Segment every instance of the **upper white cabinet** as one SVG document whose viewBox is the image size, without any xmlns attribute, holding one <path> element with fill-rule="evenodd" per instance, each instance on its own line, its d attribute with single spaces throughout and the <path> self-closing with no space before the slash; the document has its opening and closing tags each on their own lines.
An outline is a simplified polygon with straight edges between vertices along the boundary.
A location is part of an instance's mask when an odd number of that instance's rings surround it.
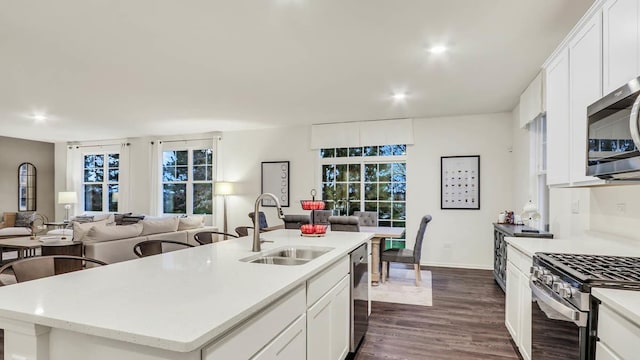
<svg viewBox="0 0 640 360">
<path fill-rule="evenodd" d="M 560 185 L 569 183 L 569 154 L 570 136 L 569 113 L 569 50 L 566 48 L 561 51 L 551 60 L 546 68 L 546 97 L 547 119 L 547 183 L 550 185 Z"/>
<path fill-rule="evenodd" d="M 597 178 L 586 176 L 587 154 L 586 140 L 587 136 L 587 106 L 591 104 L 602 97 L 602 62 L 601 58 L 602 40 L 602 19 L 600 13 L 596 13 L 580 30 L 569 43 L 569 120 L 570 136 L 569 179 L 573 185 L 586 182 L 600 181 Z M 551 154 L 554 158 L 558 154 Z"/>
<path fill-rule="evenodd" d="M 603 50 L 602 54 L 603 64 L 603 93 L 607 94 L 640 75 L 640 37 L 639 33 L 640 17 L 640 0 L 607 0 L 602 8 L 603 28 Z"/>
</svg>

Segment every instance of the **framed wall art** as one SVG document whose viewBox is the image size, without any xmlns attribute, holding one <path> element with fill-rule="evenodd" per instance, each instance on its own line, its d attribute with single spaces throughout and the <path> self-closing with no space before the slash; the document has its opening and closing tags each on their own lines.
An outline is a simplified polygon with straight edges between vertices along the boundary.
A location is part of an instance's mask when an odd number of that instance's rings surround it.
<svg viewBox="0 0 640 360">
<path fill-rule="evenodd" d="M 274 161 L 272 162 L 262 162 L 261 177 L 261 193 L 272 193 L 278 198 L 279 202 L 282 207 L 290 207 L 289 194 L 289 187 L 290 165 L 289 161 Z M 262 206 L 272 207 L 276 205 L 272 199 L 262 199 Z"/>
<path fill-rule="evenodd" d="M 474 155 L 472 156 L 445 156 L 441 157 L 441 209 L 480 210 L 480 155 Z"/>
</svg>

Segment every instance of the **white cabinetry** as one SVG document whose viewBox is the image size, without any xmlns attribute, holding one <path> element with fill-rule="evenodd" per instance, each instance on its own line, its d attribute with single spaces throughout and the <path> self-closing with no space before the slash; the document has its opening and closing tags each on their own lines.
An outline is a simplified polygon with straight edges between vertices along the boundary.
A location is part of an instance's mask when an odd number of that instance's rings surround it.
<svg viewBox="0 0 640 360">
<path fill-rule="evenodd" d="M 593 181 L 599 181 L 597 178 L 586 176 L 587 154 L 586 140 L 587 136 L 587 106 L 594 102 L 602 97 L 602 64 L 601 57 L 602 41 L 602 25 L 601 14 L 598 12 L 585 24 L 569 43 L 569 108 L 570 120 L 569 124 L 570 132 L 570 180 L 572 184 L 576 184 Z"/>
<path fill-rule="evenodd" d="M 267 360 L 271 359 L 284 360 L 296 360 L 303 359 L 306 353 L 306 317 L 304 314 L 295 322 L 268 345 L 255 356 L 251 360 Z"/>
<path fill-rule="evenodd" d="M 306 356 L 307 360 L 343 360 L 349 352 L 350 318 L 350 292 L 349 259 L 345 258 L 333 265 L 329 269 L 308 281 L 307 307 L 307 351 Z"/>
<path fill-rule="evenodd" d="M 599 307 L 598 322 L 598 336 L 599 340 L 597 344 L 596 355 L 596 360 L 605 360 L 609 359 L 624 360 L 638 359 L 638 345 L 640 342 L 640 326 L 630 321 L 613 310 L 604 303 Z"/>
<path fill-rule="evenodd" d="M 569 110 L 569 50 L 565 48 L 556 55 L 546 68 L 546 97 L 547 119 L 547 183 L 550 185 L 560 185 L 569 183 L 569 147 L 570 143 Z"/>
<path fill-rule="evenodd" d="M 307 329 L 307 359 L 312 360 L 316 359 L 321 360 L 327 359 L 338 360 L 344 359 L 349 350 L 349 276 L 345 276 L 335 287 L 308 309 L 307 314 L 308 318 Z"/>
<path fill-rule="evenodd" d="M 532 300 L 531 291 L 529 287 L 529 270 L 532 263 L 532 258 L 521 252 L 508 244 L 507 249 L 507 272 L 506 291 L 505 314 L 505 324 L 514 341 L 518 347 L 520 353 L 525 360 L 531 360 L 531 306 Z"/>
<path fill-rule="evenodd" d="M 602 14 L 603 20 L 603 93 L 607 94 L 640 75 L 640 0 L 607 0 L 603 6 Z"/>
<path fill-rule="evenodd" d="M 295 331 L 294 326 L 305 322 L 306 298 L 305 286 L 301 286 L 280 299 L 220 340 L 202 350 L 202 359 L 206 360 L 239 358 L 248 359 L 258 355 L 259 351 L 266 346 L 268 347 L 278 342 L 280 333 L 293 335 Z M 263 353 L 260 359 L 299 359 L 305 357 L 304 346 L 301 351 L 293 343 L 291 348 L 286 349 L 287 357 L 268 357 Z M 275 345 L 275 347 L 285 348 L 287 344 Z M 296 337 L 283 335 L 292 339 Z"/>
</svg>

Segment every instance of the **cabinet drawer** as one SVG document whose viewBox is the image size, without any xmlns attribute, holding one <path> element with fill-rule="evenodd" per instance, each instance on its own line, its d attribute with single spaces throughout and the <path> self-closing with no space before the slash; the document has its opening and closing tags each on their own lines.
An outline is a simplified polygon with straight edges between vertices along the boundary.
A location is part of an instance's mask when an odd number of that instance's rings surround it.
<svg viewBox="0 0 640 360">
<path fill-rule="evenodd" d="M 346 256 L 329 267 L 321 273 L 307 281 L 307 306 L 311 306 L 341 280 L 350 271 L 349 264 L 349 257 Z"/>
<path fill-rule="evenodd" d="M 275 339 L 255 356 L 250 360 L 265 360 L 269 359 L 286 360 L 296 360 L 303 359 L 306 355 L 306 315 L 303 315 L 297 320 Z"/>
<path fill-rule="evenodd" d="M 225 359 L 249 359 L 292 323 L 306 311 L 306 306 L 305 287 L 301 285 L 290 293 L 277 300 L 266 308 L 255 315 L 249 320 L 227 334 L 219 340 L 208 346 L 202 350 L 202 360 Z"/>
<path fill-rule="evenodd" d="M 530 269 L 532 265 L 532 258 L 526 255 L 509 244 L 507 247 L 507 260 L 513 264 L 516 267 L 523 273 L 527 275 L 530 274 Z"/>
<path fill-rule="evenodd" d="M 638 343 L 640 343 L 640 327 L 634 324 L 603 304 L 599 307 L 598 322 L 598 336 L 603 345 L 610 349 L 615 349 L 615 353 L 622 359 L 637 359 L 638 353 Z"/>
<path fill-rule="evenodd" d="M 596 342 L 596 360 L 623 360 L 618 357 L 607 347 L 600 342 Z"/>
</svg>

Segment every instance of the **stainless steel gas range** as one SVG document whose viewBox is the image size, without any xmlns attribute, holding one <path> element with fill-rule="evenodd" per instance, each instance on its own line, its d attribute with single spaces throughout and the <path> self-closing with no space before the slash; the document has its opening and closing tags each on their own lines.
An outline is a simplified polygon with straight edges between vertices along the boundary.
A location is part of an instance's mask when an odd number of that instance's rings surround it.
<svg viewBox="0 0 640 360">
<path fill-rule="evenodd" d="M 531 269 L 530 285 L 532 292 L 532 343 L 531 356 L 533 360 L 564 359 L 595 360 L 595 347 L 597 339 L 598 302 L 590 295 L 592 287 L 604 287 L 620 289 L 640 290 L 640 258 L 631 257 L 548 253 L 536 253 L 532 260 L 534 265 Z"/>
</svg>

